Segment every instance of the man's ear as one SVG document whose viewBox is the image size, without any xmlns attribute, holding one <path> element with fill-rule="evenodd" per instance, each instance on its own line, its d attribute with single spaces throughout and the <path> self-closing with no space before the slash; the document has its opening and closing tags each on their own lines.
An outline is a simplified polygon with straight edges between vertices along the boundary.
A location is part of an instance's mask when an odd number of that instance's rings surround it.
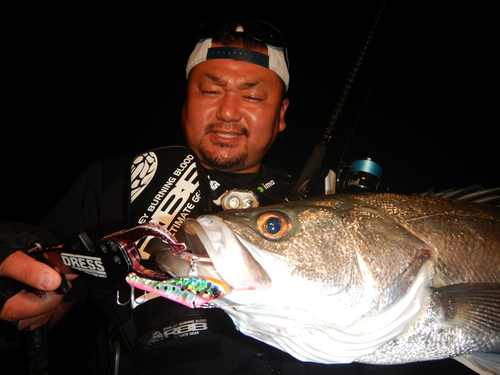
<svg viewBox="0 0 500 375">
<path fill-rule="evenodd" d="M 286 129 L 285 115 L 289 105 L 289 101 L 288 98 L 285 98 L 282 103 L 281 106 L 280 111 L 280 115 L 279 132 L 281 132 Z"/>
</svg>

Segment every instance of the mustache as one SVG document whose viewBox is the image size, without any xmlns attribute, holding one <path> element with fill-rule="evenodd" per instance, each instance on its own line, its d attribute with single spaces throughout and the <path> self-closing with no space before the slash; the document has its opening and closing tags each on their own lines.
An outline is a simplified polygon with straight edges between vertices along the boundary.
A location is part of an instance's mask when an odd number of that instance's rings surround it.
<svg viewBox="0 0 500 375">
<path fill-rule="evenodd" d="M 245 136 L 248 136 L 248 129 L 244 126 L 237 123 L 211 123 L 206 126 L 204 131 L 205 135 L 218 130 L 223 131 L 233 131 L 241 134 Z"/>
</svg>

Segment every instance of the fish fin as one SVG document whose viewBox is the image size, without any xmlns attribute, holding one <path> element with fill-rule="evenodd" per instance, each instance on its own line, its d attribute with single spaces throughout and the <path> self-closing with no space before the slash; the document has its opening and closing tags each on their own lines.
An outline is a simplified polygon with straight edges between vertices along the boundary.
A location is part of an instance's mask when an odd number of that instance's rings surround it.
<svg viewBox="0 0 500 375">
<path fill-rule="evenodd" d="M 482 375 L 500 375 L 500 352 L 489 352 L 487 353 L 480 353 L 468 354 L 464 355 L 454 358 L 454 359 L 463 364 L 474 371 Z"/>
<path fill-rule="evenodd" d="M 427 197 L 439 197 L 467 201 L 492 205 L 498 207 L 500 204 L 500 187 L 496 187 L 487 189 L 483 189 L 483 185 L 480 184 L 458 189 L 452 188 L 436 193 L 432 188 L 422 193 L 416 193 L 412 194 Z"/>
<path fill-rule="evenodd" d="M 433 298 L 436 303 L 441 306 L 446 324 L 459 325 L 468 325 L 473 330 L 480 332 L 488 331 L 496 334 L 500 334 L 500 284 L 457 284 L 433 289 Z"/>
</svg>

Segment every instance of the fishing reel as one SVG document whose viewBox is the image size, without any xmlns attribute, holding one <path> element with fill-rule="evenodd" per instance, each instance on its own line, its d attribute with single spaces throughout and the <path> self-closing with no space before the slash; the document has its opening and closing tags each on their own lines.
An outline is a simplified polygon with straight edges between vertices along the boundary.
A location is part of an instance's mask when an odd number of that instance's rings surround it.
<svg viewBox="0 0 500 375">
<path fill-rule="evenodd" d="M 349 164 L 345 164 L 342 162 L 337 175 L 338 176 L 336 186 L 337 193 L 370 193 L 377 192 L 380 187 L 380 185 L 382 174 L 382 168 L 370 158 L 357 160 Z"/>
</svg>

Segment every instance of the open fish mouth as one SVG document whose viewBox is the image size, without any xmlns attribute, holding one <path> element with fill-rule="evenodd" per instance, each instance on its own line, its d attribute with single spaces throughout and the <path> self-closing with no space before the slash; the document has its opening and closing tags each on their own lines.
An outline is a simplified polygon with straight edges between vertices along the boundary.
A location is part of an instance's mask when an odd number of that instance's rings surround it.
<svg viewBox="0 0 500 375">
<path fill-rule="evenodd" d="M 193 277 L 217 279 L 227 284 L 230 290 L 261 290 L 269 288 L 271 284 L 271 279 L 266 271 L 255 259 L 234 233 L 228 228 L 219 216 L 208 215 L 194 220 L 187 220 L 183 227 L 184 233 L 190 250 L 175 254 L 165 250 L 156 256 L 156 264 L 164 271 L 179 277 L 189 276 Z"/>
<path fill-rule="evenodd" d="M 208 215 L 194 220 L 187 220 L 183 228 L 186 239 L 189 245 L 188 249 L 179 251 L 171 248 L 160 251 L 155 256 L 155 262 L 162 271 L 172 276 L 172 278 L 150 279 L 134 273 L 129 274 L 126 279 L 127 283 L 134 287 L 163 297 L 179 303 L 191 308 L 202 307 L 214 307 L 211 301 L 221 299 L 235 290 L 247 291 L 248 290 L 261 291 L 269 288 L 271 284 L 271 279 L 266 271 L 254 258 L 248 250 L 220 217 Z"/>
</svg>

